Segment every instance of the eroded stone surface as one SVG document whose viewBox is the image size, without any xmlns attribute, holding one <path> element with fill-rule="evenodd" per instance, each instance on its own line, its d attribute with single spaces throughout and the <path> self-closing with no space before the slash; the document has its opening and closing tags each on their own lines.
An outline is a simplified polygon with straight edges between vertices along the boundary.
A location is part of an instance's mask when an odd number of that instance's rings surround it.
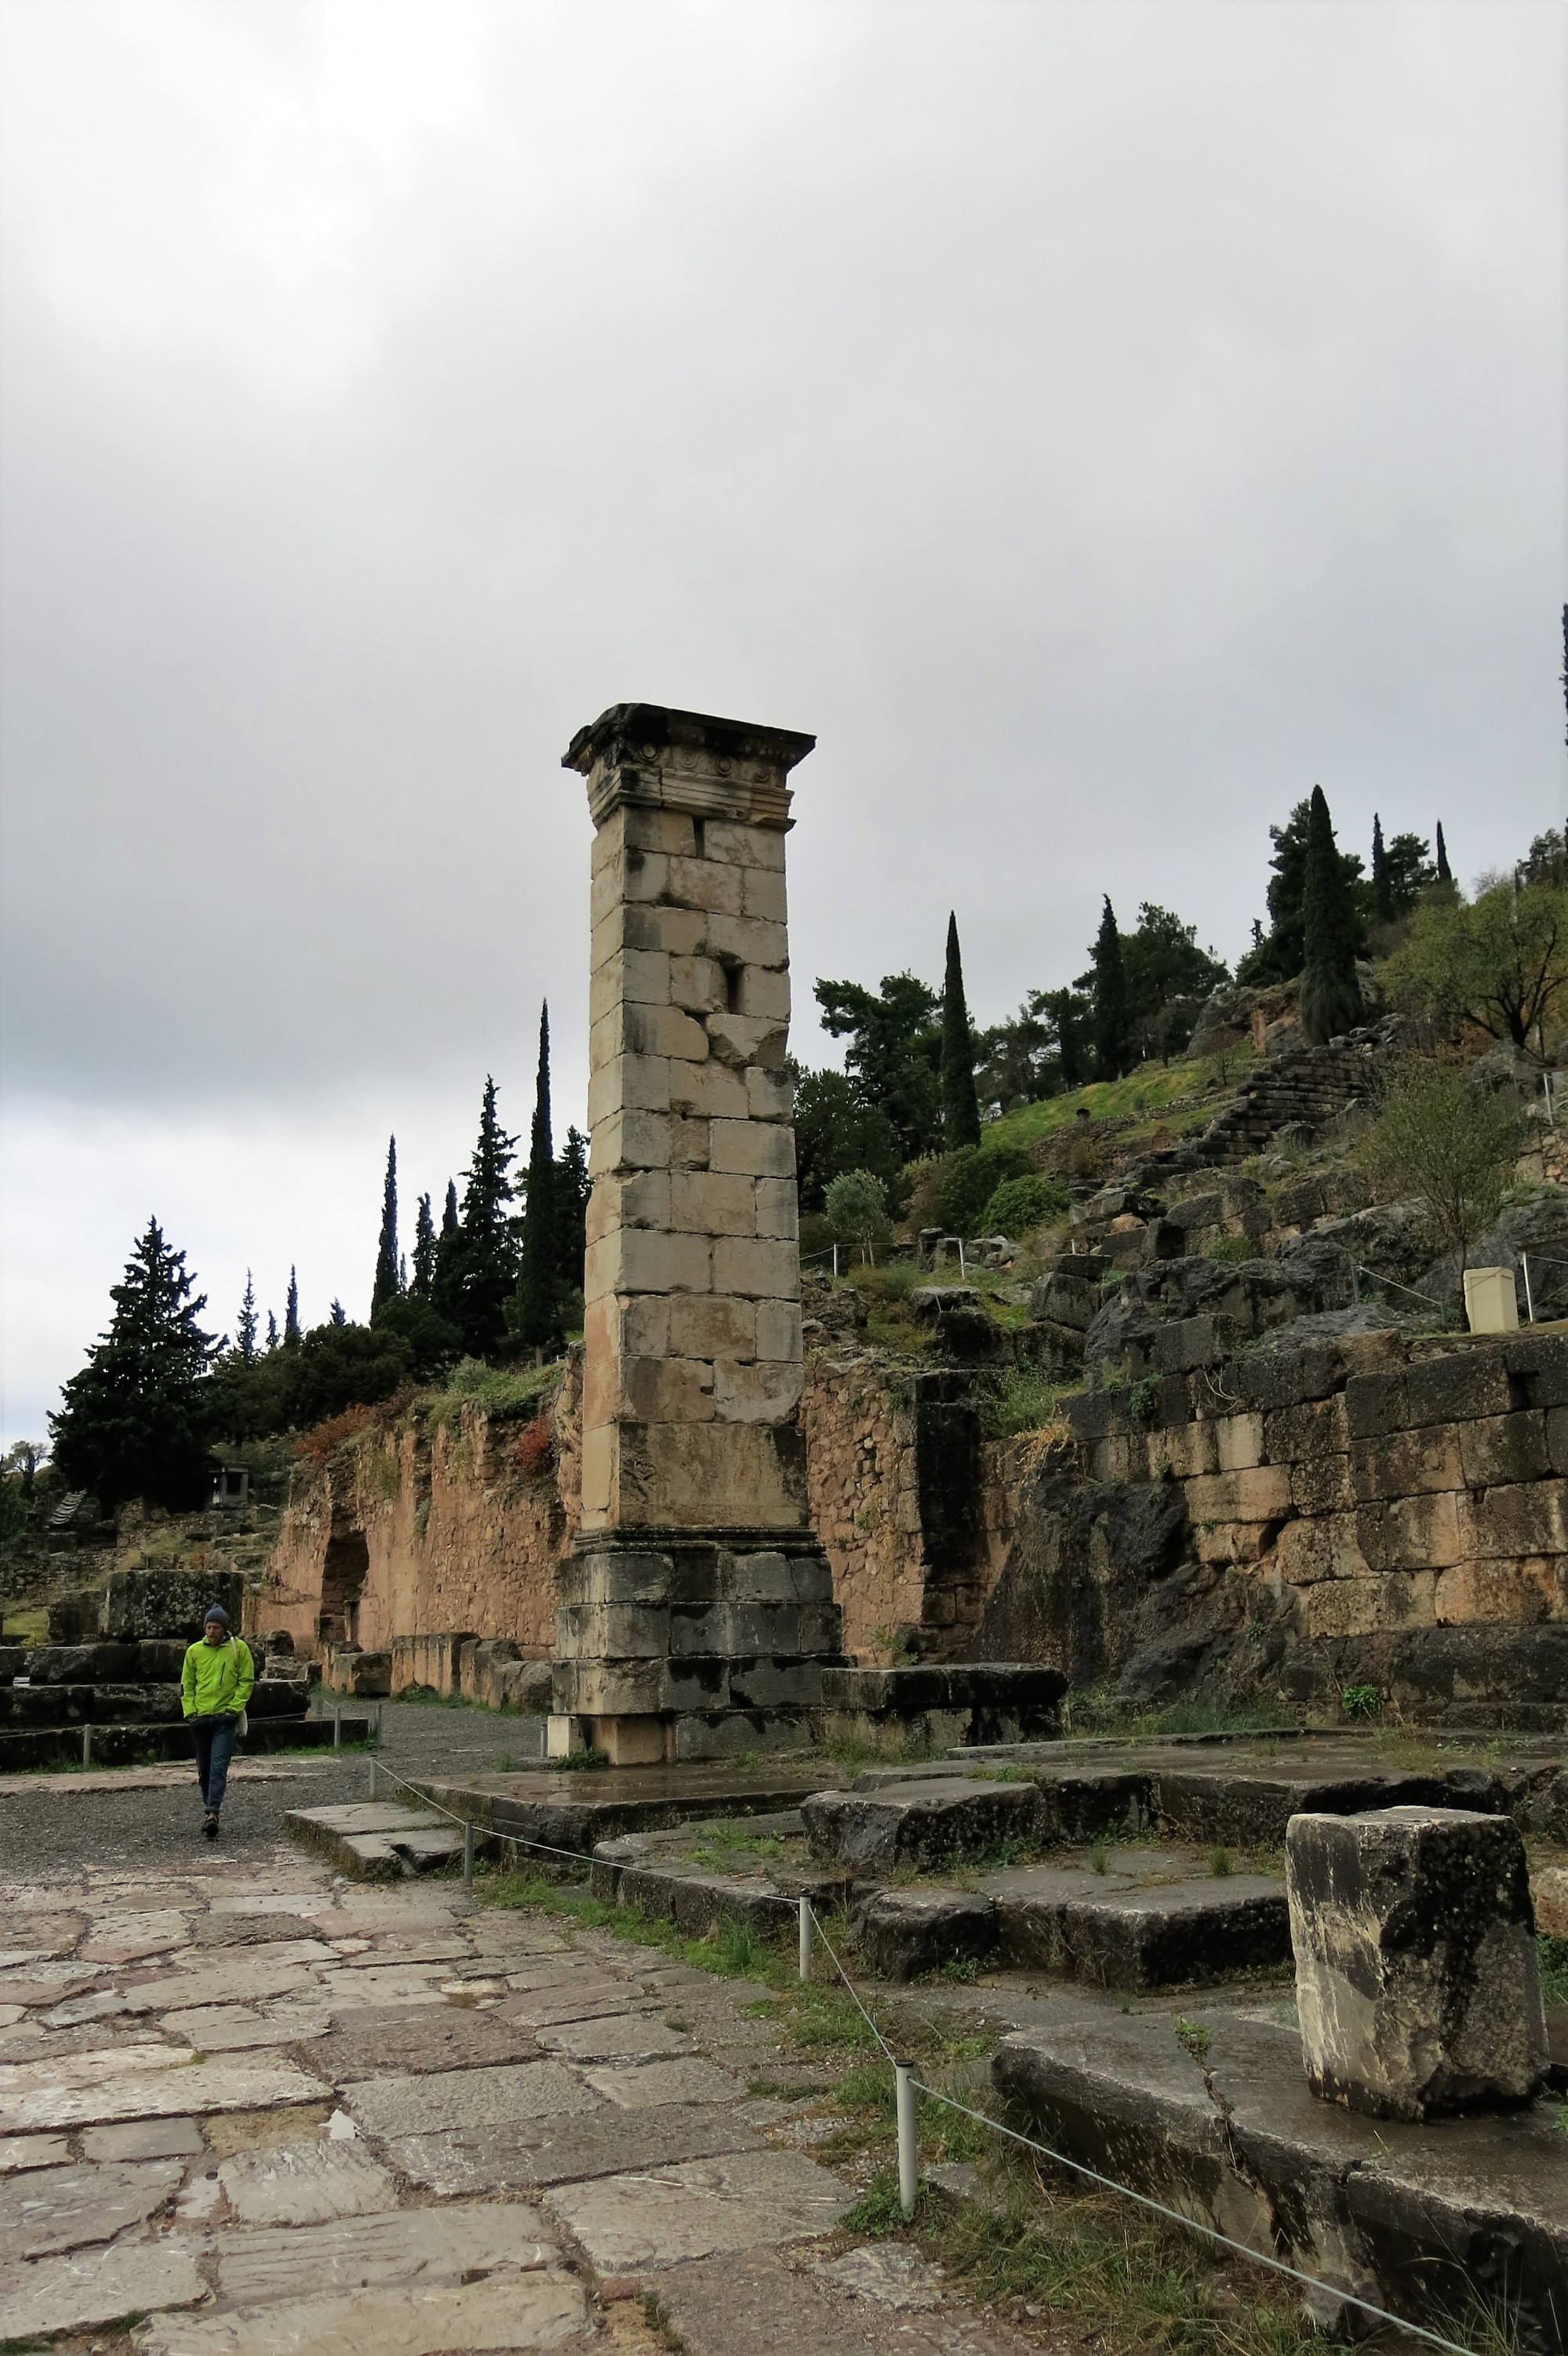
<svg viewBox="0 0 1568 2356">
<path fill-rule="evenodd" d="M 0 2264 L 53 2254 L 107 2241 L 149 2217 L 178 2186 L 184 2169 L 180 2160 L 159 2160 L 80 2165 L 11 2176 L 0 2182 Z"/>
<path fill-rule="evenodd" d="M 810 2161 L 793 2153 L 762 2152 L 696 2161 L 639 2174 L 606 2178 L 592 2184 L 561 2186 L 547 2195 L 547 2208 L 578 2238 L 601 2273 L 629 2273 L 655 2269 L 725 2251 L 784 2244 L 831 2232 L 854 2198 L 841 2181 Z"/>
<path fill-rule="evenodd" d="M 149 2356 L 470 2356 L 468 2352 L 555 2348 L 580 2331 L 586 2318 L 586 2303 L 582 2287 L 565 2273 L 554 2272 L 412 2290 L 360 2290 L 348 2295 L 282 2301 L 238 2313 L 155 2326 L 143 2344 Z"/>
<path fill-rule="evenodd" d="M 40 2260 L 29 2265 L 0 2268 L 0 2310 L 7 2335 L 16 2339 L 90 2329 L 132 2313 L 192 2307 L 207 2297 L 207 2286 L 197 2268 L 197 2252 L 182 2242 L 120 2243 L 104 2251 Z"/>
<path fill-rule="evenodd" d="M 297 2296 L 303 2281 L 324 2293 L 455 2281 L 474 2272 L 533 2272 L 559 2260 L 559 2248 L 537 2208 L 518 2202 L 453 2202 L 439 2209 L 395 2210 L 287 2230 L 220 2233 L 215 2242 L 218 2278 L 223 2298 L 240 2306 Z"/>
<path fill-rule="evenodd" d="M 666 2104 L 720 2104 L 739 2100 L 745 2089 L 740 2079 L 696 2056 L 688 2054 L 632 2067 L 602 2066 L 585 2071 L 586 2082 L 621 2109 L 643 2109 Z"/>
<path fill-rule="evenodd" d="M 194 2118 L 178 2115 L 90 2128 L 83 2136 L 83 2149 L 87 2158 L 96 2161 L 123 2161 L 173 2158 L 192 2158 L 200 2154 L 205 2147 Z"/>
<path fill-rule="evenodd" d="M 240 2223 L 262 2226 L 305 2225 L 385 2210 L 394 2205 L 395 2190 L 391 2175 L 354 2144 L 336 2139 L 272 2148 L 260 2153 L 236 2155 L 221 2164 L 217 2175 L 230 2211 Z"/>
<path fill-rule="evenodd" d="M 574 2074 L 550 2060 L 529 2063 L 453 2072 L 435 2078 L 424 2075 L 390 2075 L 344 2086 L 343 2104 L 367 2133 L 379 2136 L 439 2134 L 444 2131 L 534 2119 L 595 2108 L 600 2099 Z"/>
<path fill-rule="evenodd" d="M 383 2147 L 390 2163 L 410 2179 L 443 2198 L 486 2190 L 524 2190 L 618 2174 L 632 2167 L 647 2168 L 756 2148 L 759 2139 L 737 2112 L 721 2108 L 673 2104 L 627 2112 L 608 2104 L 600 2111 L 387 2140 Z"/>
<path fill-rule="evenodd" d="M 59 2166 L 69 2161 L 70 2156 L 69 2139 L 62 2136 L 0 2136 L 0 2175 Z"/>
<path fill-rule="evenodd" d="M 1287 1880 L 1305 2069 L 1316 2094 L 1373 2115 L 1415 2119 L 1489 2101 L 1523 2101 L 1542 2083 L 1548 2055 L 1524 1845 L 1511 1820 L 1462 1811 L 1401 1807 L 1360 1816 L 1297 1815 L 1287 1836 Z"/>
<path fill-rule="evenodd" d="M 133 2068 L 104 2077 L 102 2083 L 38 2083 L 11 2088 L 3 2082 L 20 2073 L 17 2069 L 0 2070 L 0 2126 L 12 2132 L 164 2115 L 235 2111 L 315 2101 L 325 2092 L 321 2083 L 285 2065 L 265 2067 L 195 2062 L 184 2053 L 170 2056 L 184 2067 L 157 2066 L 157 2048 L 135 2052 Z"/>
</svg>

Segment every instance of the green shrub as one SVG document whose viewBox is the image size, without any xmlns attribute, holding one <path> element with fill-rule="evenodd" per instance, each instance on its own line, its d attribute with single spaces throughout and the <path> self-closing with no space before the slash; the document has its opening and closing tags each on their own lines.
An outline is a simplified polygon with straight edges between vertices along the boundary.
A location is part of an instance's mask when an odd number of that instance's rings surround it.
<svg viewBox="0 0 1568 2356">
<path fill-rule="evenodd" d="M 936 1219 L 947 1231 L 966 1237 L 981 1232 L 982 1216 L 995 1194 L 1007 1181 L 1034 1174 L 1030 1155 L 1023 1148 L 983 1144 L 963 1148 L 944 1159 L 933 1206 Z"/>
<path fill-rule="evenodd" d="M 872 1173 L 862 1170 L 844 1173 L 835 1178 L 826 1192 L 826 1215 L 835 1238 L 860 1251 L 867 1259 L 873 1261 L 876 1248 L 891 1240 L 891 1228 L 883 1185 Z"/>
<path fill-rule="evenodd" d="M 992 1194 L 982 1214 L 979 1231 L 1015 1237 L 1064 1215 L 1072 1197 L 1061 1178 L 1033 1172 L 1004 1181 Z"/>
</svg>

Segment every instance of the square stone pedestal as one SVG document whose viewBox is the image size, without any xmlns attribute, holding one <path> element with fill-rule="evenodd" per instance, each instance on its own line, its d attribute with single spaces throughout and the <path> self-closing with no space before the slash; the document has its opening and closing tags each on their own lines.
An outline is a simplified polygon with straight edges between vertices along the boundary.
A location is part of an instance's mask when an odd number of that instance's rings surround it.
<svg viewBox="0 0 1568 2356">
<path fill-rule="evenodd" d="M 559 1756 L 585 1746 L 603 1750 L 618 1766 L 720 1758 L 749 1751 L 805 1746 L 813 1738 L 822 1711 L 824 1670 L 842 1666 L 841 1622 L 827 1556 L 811 1532 L 647 1532 L 585 1535 L 559 1573 L 550 1752 Z"/>
</svg>

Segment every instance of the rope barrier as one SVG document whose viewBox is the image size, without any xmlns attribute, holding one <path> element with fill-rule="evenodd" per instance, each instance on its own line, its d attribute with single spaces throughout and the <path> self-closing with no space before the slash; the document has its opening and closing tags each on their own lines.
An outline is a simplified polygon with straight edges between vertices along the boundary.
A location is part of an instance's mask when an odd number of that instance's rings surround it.
<svg viewBox="0 0 1568 2356">
<path fill-rule="evenodd" d="M 1019 2145 L 1179 2226 L 1385 2323 L 1390 2324 L 1451 2356 L 1476 2356 L 1476 2351 L 1380 2307 L 1358 2294 L 1313 2276 L 1270 2254 L 1256 2249 L 1002 2123 L 913 2077 L 912 2064 L 901 2063 L 847 1971 L 814 1907 L 806 1901 L 804 1907 L 837 1974 L 894 2072 L 901 2113 L 910 2093 L 923 2094 L 1003 2138 Z M 412 1794 L 432 1811 L 463 1828 L 471 1842 L 474 1820 L 446 1808 L 377 1759 L 371 1769 Z M 592 1863 L 582 1853 L 505 1834 L 518 1847 L 565 1859 L 580 1868 Z M 907 2214 L 913 2205 L 913 2189 L 904 2197 L 904 2177 L 913 2171 L 901 2165 L 901 2193 Z M 901 2117 L 901 2143 L 913 2136 L 912 2118 Z M 795 1909 L 802 1901 L 779 1894 L 772 1902 Z M 471 1875 L 471 1848 L 464 1858 Z"/>
<path fill-rule="evenodd" d="M 913 2119 L 903 2113 L 908 2094 L 917 2093 L 956 2112 L 999 2136 L 1025 2147 L 1189 2232 L 1204 2235 L 1208 2240 L 1416 2338 L 1451 2356 L 1476 2356 L 1474 2350 L 1380 2307 L 1358 2294 L 1312 2276 L 1277 2257 L 1242 2242 L 1002 2123 L 913 2077 L 912 2064 L 900 2064 L 827 1939 L 814 1909 L 811 1916 L 839 1976 L 894 2070 L 900 2113 L 901 2199 L 907 2215 L 913 2207 L 912 2183 L 906 2194 L 904 2178 L 913 2174 L 904 2164 L 903 2146 L 912 2140 Z"/>
</svg>

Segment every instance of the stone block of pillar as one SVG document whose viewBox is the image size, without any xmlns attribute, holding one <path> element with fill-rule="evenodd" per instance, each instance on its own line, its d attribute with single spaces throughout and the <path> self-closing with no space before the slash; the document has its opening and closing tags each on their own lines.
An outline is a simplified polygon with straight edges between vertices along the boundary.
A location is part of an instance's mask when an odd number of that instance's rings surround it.
<svg viewBox="0 0 1568 2356">
<path fill-rule="evenodd" d="M 842 1657 L 827 1563 L 809 1526 L 800 1413 L 802 1355 L 793 1106 L 784 1069 L 790 1008 L 784 836 L 791 823 L 789 775 L 813 746 L 811 736 L 660 707 L 618 704 L 572 739 L 564 765 L 584 776 L 594 830 L 591 888 L 590 1153 L 581 1521 L 574 1558 L 561 1570 L 554 1706 L 616 1756 L 653 1755 L 655 1733 L 631 1718 L 665 1720 L 663 1757 L 709 1755 L 748 1746 L 769 1712 L 799 1712 L 819 1701 L 822 1665 Z M 720 1723 L 738 1711 L 751 1735 Z"/>
<path fill-rule="evenodd" d="M 1529 2099 L 1543 2080 L 1548 2056 L 1527 1863 L 1520 1836 L 1510 1817 L 1406 1805 L 1349 1816 L 1304 1813 L 1290 1818 L 1286 1836 L 1286 1879 L 1305 2068 L 1312 2091 L 1353 2110 L 1406 2119 Z"/>
</svg>

